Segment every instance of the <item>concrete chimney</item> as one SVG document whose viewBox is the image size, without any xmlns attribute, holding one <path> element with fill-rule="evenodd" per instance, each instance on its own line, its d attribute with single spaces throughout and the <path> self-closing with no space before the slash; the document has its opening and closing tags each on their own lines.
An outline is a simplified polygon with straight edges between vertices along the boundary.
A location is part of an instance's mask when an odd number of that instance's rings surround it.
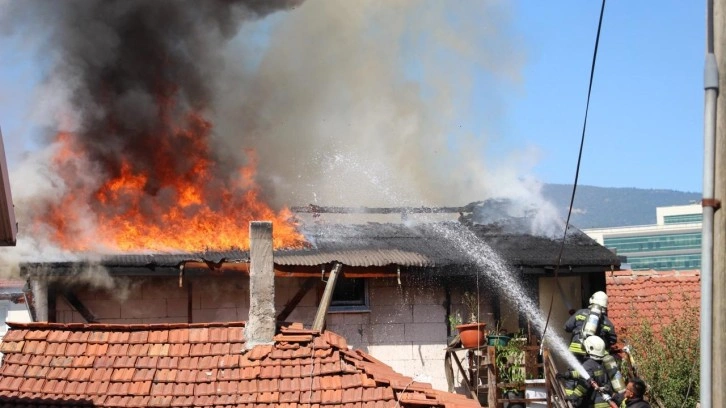
<svg viewBox="0 0 726 408">
<path fill-rule="evenodd" d="M 272 222 L 266 221 L 252 221 L 250 226 L 250 301 L 249 318 L 245 328 L 246 348 L 250 349 L 261 344 L 272 344 L 276 329 L 276 322 L 274 302 L 275 295 L 274 288 L 274 274 L 272 232 Z"/>
</svg>

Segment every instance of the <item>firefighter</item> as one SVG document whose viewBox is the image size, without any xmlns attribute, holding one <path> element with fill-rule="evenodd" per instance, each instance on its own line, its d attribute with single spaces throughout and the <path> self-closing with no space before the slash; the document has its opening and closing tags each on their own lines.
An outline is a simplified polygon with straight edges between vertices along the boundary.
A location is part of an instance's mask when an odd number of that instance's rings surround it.
<svg viewBox="0 0 726 408">
<path fill-rule="evenodd" d="M 617 404 L 616 406 L 623 408 L 651 408 L 651 405 L 643 399 L 645 392 L 647 388 L 645 382 L 639 378 L 633 378 L 628 383 L 623 394 L 617 394 L 613 397 L 613 401 Z"/>
<path fill-rule="evenodd" d="M 584 339 L 591 335 L 599 336 L 605 342 L 607 351 L 617 343 L 617 337 L 614 326 L 607 317 L 607 295 L 601 291 L 593 293 L 589 300 L 589 307 L 579 310 L 569 317 L 564 327 L 567 332 L 572 334 L 571 342 L 569 348 L 572 353 L 581 360 L 586 356 L 582 343 Z"/>
<path fill-rule="evenodd" d="M 566 397 L 572 404 L 575 408 L 611 408 L 609 403 L 611 391 L 608 377 L 601 363 L 602 358 L 606 355 L 605 343 L 599 336 L 590 336 L 583 341 L 583 345 L 586 353 L 582 366 L 590 377 L 587 379 L 583 378 L 577 370 L 569 370 L 562 373 L 557 373 L 556 377 L 561 380 L 565 380 Z"/>
</svg>

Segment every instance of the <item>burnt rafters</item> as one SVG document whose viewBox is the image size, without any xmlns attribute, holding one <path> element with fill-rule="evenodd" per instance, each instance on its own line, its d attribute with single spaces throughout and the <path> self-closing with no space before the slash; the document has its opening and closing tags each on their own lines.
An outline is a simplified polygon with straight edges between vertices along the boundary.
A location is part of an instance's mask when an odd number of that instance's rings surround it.
<svg viewBox="0 0 726 408">
<path fill-rule="evenodd" d="M 72 290 L 66 289 L 61 292 L 62 296 L 66 299 L 73 308 L 75 308 L 88 323 L 98 323 L 99 321 L 95 315 L 81 302 Z"/>
<path fill-rule="evenodd" d="M 277 315 L 276 320 L 279 321 L 284 321 L 294 310 L 307 293 L 318 284 L 320 278 L 308 278 L 303 281 L 301 286 L 297 292 L 289 302 L 288 301 L 283 310 Z"/>
</svg>

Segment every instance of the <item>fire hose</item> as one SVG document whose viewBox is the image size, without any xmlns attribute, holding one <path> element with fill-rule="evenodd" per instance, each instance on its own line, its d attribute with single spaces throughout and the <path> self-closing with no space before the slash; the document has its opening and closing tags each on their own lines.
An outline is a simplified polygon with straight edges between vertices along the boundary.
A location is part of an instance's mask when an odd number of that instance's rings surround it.
<svg viewBox="0 0 726 408">
<path fill-rule="evenodd" d="M 600 387 L 594 379 L 590 378 L 590 386 L 597 392 L 598 392 L 603 400 L 608 403 L 611 408 L 618 408 L 617 403 L 613 400 L 611 395 L 607 391 L 604 387 Z"/>
<path fill-rule="evenodd" d="M 637 367 L 633 356 L 631 352 L 630 345 L 625 340 L 625 345 L 622 350 L 626 355 L 628 364 L 629 364 L 632 371 L 633 378 L 634 377 L 638 377 Z"/>
</svg>

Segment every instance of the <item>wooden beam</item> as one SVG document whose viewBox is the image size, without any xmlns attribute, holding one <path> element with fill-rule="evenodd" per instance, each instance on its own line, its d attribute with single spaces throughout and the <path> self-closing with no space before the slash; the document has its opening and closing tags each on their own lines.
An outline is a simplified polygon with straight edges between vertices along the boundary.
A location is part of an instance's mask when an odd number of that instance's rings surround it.
<svg viewBox="0 0 726 408">
<path fill-rule="evenodd" d="M 315 319 L 312 328 L 313 330 L 322 331 L 325 324 L 325 319 L 333 294 L 338 275 L 342 267 L 342 264 L 338 262 L 334 266 L 331 271 L 326 284 L 325 290 L 321 299 Z"/>
<path fill-rule="evenodd" d="M 187 279 L 187 309 L 188 323 L 193 323 L 193 296 L 192 283 L 191 279 Z"/>
<path fill-rule="evenodd" d="M 282 311 L 277 315 L 276 320 L 279 321 L 284 321 L 296 307 L 306 294 L 319 282 L 319 278 L 306 278 L 303 282 L 300 288 L 291 300 L 287 303 Z"/>
<path fill-rule="evenodd" d="M 54 283 L 48 283 L 47 288 L 47 313 L 46 322 L 53 323 L 57 322 L 57 289 Z"/>
<path fill-rule="evenodd" d="M 386 214 L 409 213 L 421 214 L 422 213 L 468 213 L 473 211 L 472 206 L 456 207 L 353 207 L 331 206 L 320 206 L 312 204 L 306 206 L 299 206 L 291 207 L 291 211 L 298 213 L 308 213 L 317 214 L 326 213 L 349 214 Z"/>
<path fill-rule="evenodd" d="M 75 308 L 88 323 L 98 323 L 98 319 L 78 298 L 70 289 L 66 289 L 62 291 L 62 295 L 68 302 L 73 308 Z"/>
</svg>

